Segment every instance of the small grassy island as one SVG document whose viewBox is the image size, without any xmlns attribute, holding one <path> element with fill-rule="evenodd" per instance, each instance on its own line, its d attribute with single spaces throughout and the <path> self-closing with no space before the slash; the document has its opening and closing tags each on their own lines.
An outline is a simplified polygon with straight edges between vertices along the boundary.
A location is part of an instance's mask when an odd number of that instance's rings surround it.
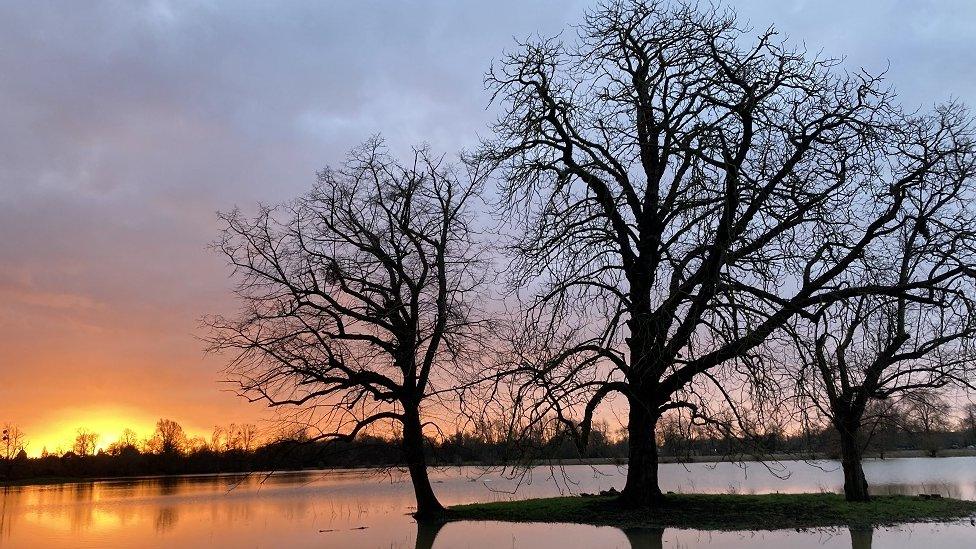
<svg viewBox="0 0 976 549">
<path fill-rule="evenodd" d="M 775 494 L 753 495 L 703 494 L 668 494 L 659 507 L 652 509 L 629 509 L 620 507 L 613 496 L 562 497 L 453 506 L 448 511 L 446 520 L 485 520 L 519 522 L 557 522 L 586 524 L 624 528 L 656 528 L 671 527 L 710 530 L 762 530 L 831 527 L 865 527 L 889 525 L 899 523 L 948 521 L 968 517 L 976 513 L 976 502 L 937 497 L 905 496 L 877 496 L 867 503 L 848 503 L 841 494 Z"/>
</svg>

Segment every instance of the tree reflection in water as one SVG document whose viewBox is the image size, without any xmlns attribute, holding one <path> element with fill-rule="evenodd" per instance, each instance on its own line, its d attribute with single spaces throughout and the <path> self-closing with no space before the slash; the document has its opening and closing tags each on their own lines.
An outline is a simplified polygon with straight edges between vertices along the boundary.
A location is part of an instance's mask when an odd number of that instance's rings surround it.
<svg viewBox="0 0 976 549">
<path fill-rule="evenodd" d="M 665 547 L 664 538 L 665 528 L 623 528 L 621 530 L 628 542 L 631 549 L 661 549 Z M 435 549 L 436 539 L 446 523 L 442 521 L 436 522 L 426 522 L 422 521 L 417 523 L 417 529 L 415 549 Z M 869 527 L 859 528 L 850 527 L 851 549 L 872 549 L 874 528 Z"/>
<path fill-rule="evenodd" d="M 871 549 L 874 529 L 872 528 L 850 528 L 851 544 L 852 549 Z"/>
<path fill-rule="evenodd" d="M 438 534 L 446 523 L 442 521 L 418 521 L 417 526 L 417 532 L 415 545 L 416 549 L 432 549 Z"/>
<path fill-rule="evenodd" d="M 664 533 L 664 528 L 624 528 L 623 532 L 627 539 L 632 549 L 663 549 L 664 545 L 663 541 Z"/>
</svg>

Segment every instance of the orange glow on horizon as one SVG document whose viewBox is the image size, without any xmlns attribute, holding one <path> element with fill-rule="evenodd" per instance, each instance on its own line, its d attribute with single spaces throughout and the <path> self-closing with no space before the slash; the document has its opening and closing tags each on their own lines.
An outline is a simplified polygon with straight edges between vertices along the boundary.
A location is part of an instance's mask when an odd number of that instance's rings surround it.
<svg viewBox="0 0 976 549">
<path fill-rule="evenodd" d="M 79 429 L 85 429 L 99 435 L 95 450 L 105 450 L 112 443 L 118 440 L 125 428 L 133 430 L 141 442 L 153 435 L 158 418 L 143 411 L 121 406 L 98 406 L 89 408 L 59 410 L 57 414 L 38 425 L 30 425 L 23 427 L 27 443 L 26 452 L 30 457 L 39 457 L 45 449 L 50 453 L 62 453 L 71 449 Z M 203 435 L 203 429 L 183 422 L 177 417 L 168 418 L 180 423 L 188 437 Z"/>
</svg>

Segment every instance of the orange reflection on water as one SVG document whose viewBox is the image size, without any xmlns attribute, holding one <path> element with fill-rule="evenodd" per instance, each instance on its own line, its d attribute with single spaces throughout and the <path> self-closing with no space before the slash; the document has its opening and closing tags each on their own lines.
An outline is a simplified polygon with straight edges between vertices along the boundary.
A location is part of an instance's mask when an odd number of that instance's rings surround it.
<svg viewBox="0 0 976 549">
<path fill-rule="evenodd" d="M 976 531 L 969 523 L 946 525 L 914 525 L 903 529 L 815 532 L 707 532 L 691 530 L 623 530 L 615 528 L 559 524 L 452 523 L 445 525 L 417 525 L 408 514 L 414 501 L 409 482 L 400 472 L 387 475 L 354 471 L 244 475 L 165 477 L 9 488 L 0 490 L 0 546 L 5 547 L 272 547 L 338 547 L 381 548 L 518 547 L 536 549 L 570 549 L 576 547 L 721 547 L 737 549 L 759 545 L 815 548 L 826 547 L 861 548 L 870 546 L 911 547 L 927 542 L 939 547 L 970 547 Z M 805 491 L 837 487 L 840 471 L 826 471 L 798 462 L 788 464 L 794 474 L 786 479 L 774 477 L 759 465 L 750 465 L 747 473 L 731 464 L 662 465 L 662 477 L 665 488 L 678 488 L 695 479 L 699 491 L 722 492 L 739 482 L 742 492 Z M 533 472 L 531 481 L 513 494 L 514 483 L 498 473 L 474 468 L 454 468 L 432 472 L 435 489 L 445 504 L 556 495 L 568 486 L 555 483 L 561 475 L 543 467 Z M 886 463 L 868 462 L 868 478 L 907 481 L 902 483 L 878 483 L 879 491 L 912 491 L 924 486 L 943 486 L 964 497 L 976 497 L 976 458 L 932 460 L 892 460 Z M 614 467 L 567 466 L 575 490 L 591 492 L 621 485 L 626 471 Z"/>
</svg>

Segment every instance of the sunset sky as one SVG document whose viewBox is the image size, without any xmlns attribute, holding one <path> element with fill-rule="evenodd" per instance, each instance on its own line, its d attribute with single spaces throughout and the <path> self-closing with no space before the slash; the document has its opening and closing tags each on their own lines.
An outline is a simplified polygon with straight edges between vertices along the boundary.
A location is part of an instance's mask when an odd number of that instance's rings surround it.
<svg viewBox="0 0 976 549">
<path fill-rule="evenodd" d="M 519 36 L 554 33 L 579 18 L 587 2 L 328 1 L 274 5 L 268 2 L 158 2 L 0 2 L 0 421 L 16 424 L 27 434 L 29 454 L 68 446 L 78 426 L 98 431 L 106 445 L 126 426 L 146 436 L 158 417 L 174 418 L 192 433 L 205 434 L 216 423 L 259 421 L 268 415 L 261 407 L 244 403 L 219 385 L 221 358 L 204 355 L 199 320 L 203 314 L 232 310 L 227 268 L 206 246 L 216 235 L 215 211 L 289 199 L 312 185 L 315 171 L 340 159 L 346 149 L 381 131 L 395 151 L 425 141 L 445 153 L 474 145 L 492 116 L 482 84 L 483 71 Z M 830 56 L 846 56 L 846 67 L 885 70 L 906 104 L 913 107 L 955 97 L 976 106 L 976 3 L 971 0 L 905 0 L 853 1 L 749 0 L 730 3 L 758 29 L 774 22 L 786 35 Z"/>
</svg>

